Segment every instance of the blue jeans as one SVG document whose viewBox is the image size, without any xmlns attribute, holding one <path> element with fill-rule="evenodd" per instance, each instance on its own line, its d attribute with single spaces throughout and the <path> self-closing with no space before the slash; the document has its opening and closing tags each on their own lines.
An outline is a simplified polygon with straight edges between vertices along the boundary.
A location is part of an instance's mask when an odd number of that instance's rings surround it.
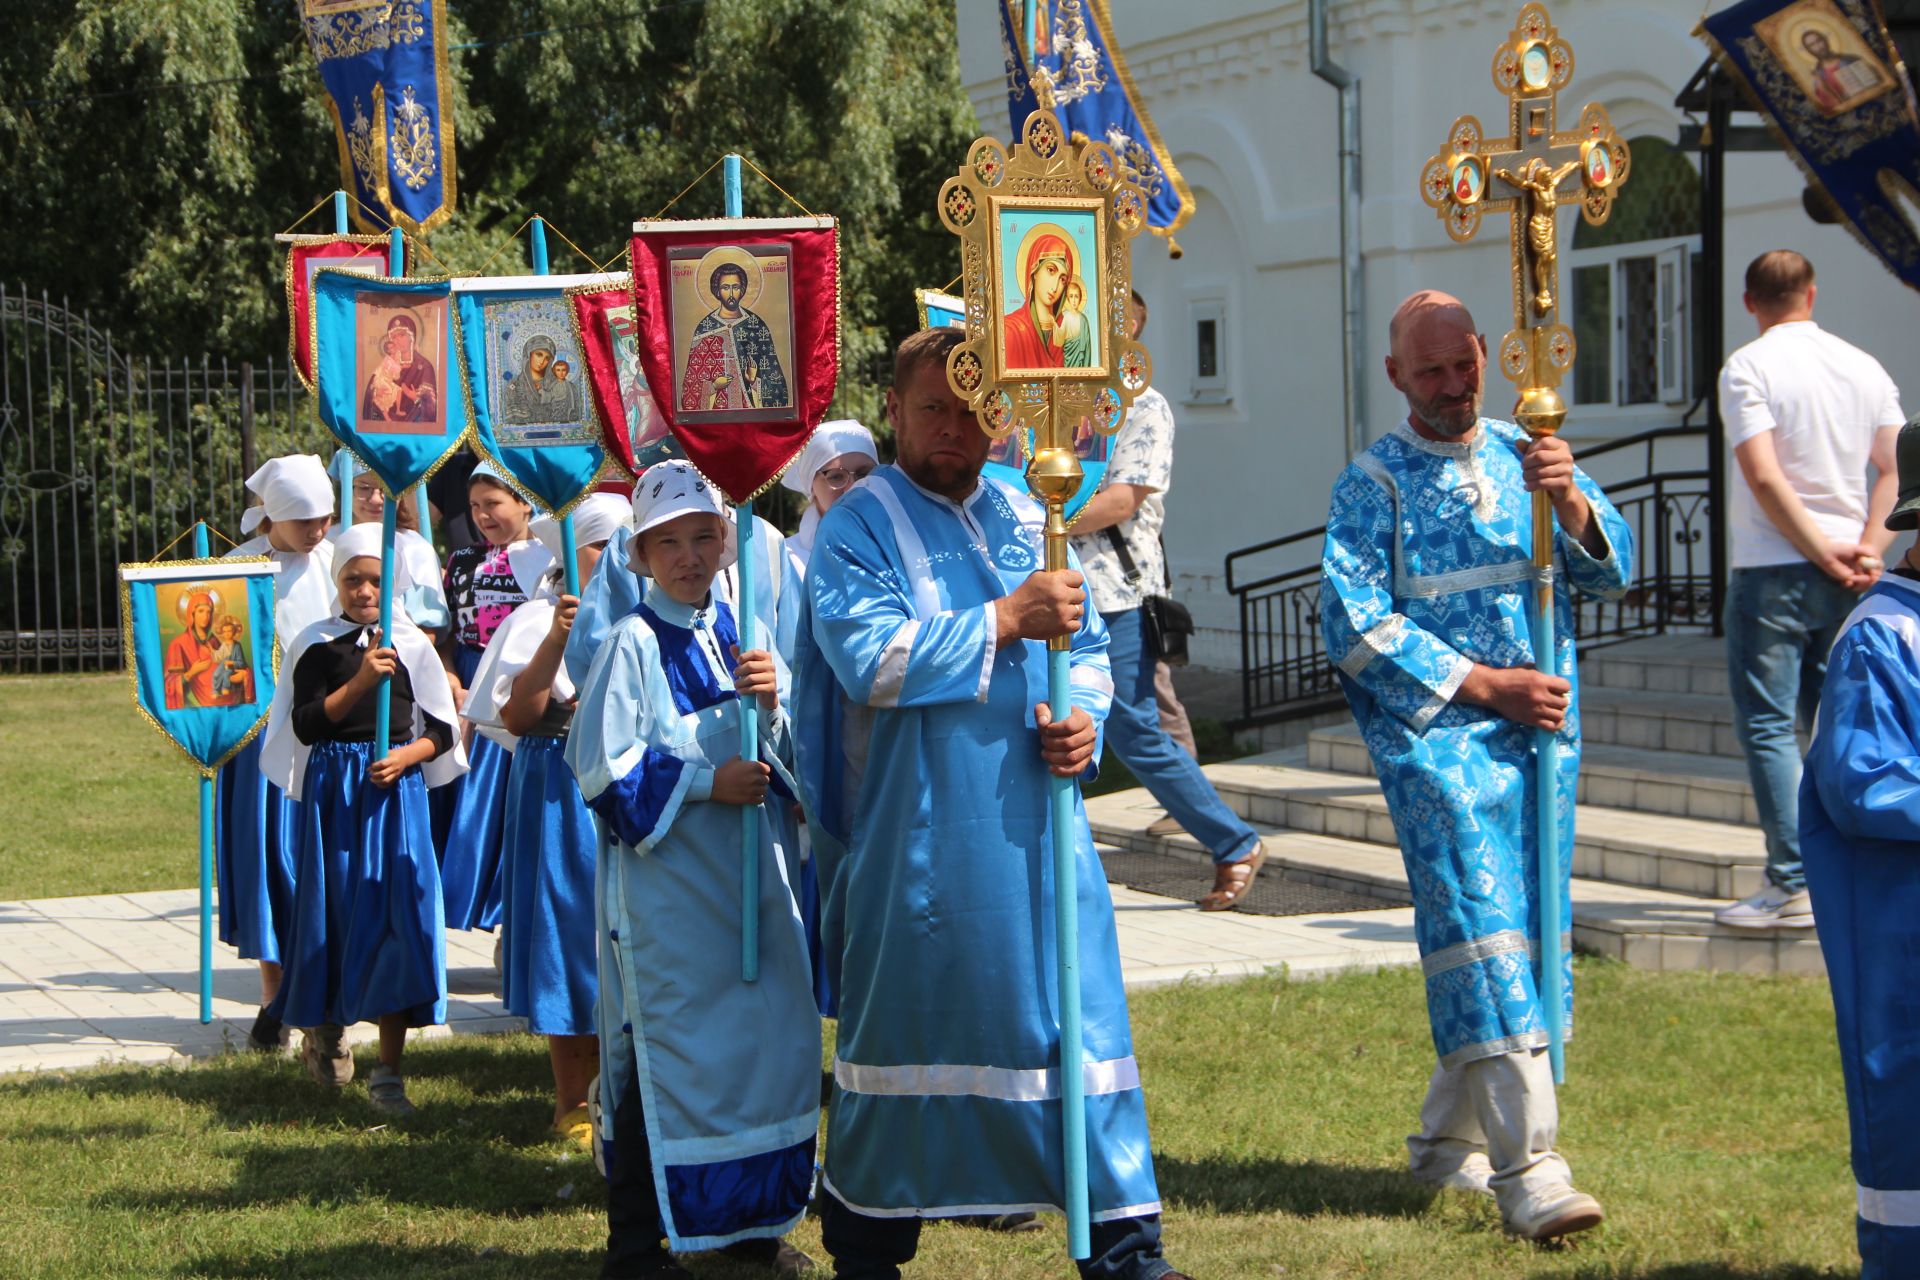
<svg viewBox="0 0 1920 1280">
<path fill-rule="evenodd" d="M 1216 864 L 1241 861 L 1251 856 L 1259 841 L 1254 829 L 1227 807 L 1194 759 L 1172 741 L 1161 726 L 1154 684 L 1157 655 L 1145 638 L 1141 609 L 1101 614 L 1109 633 L 1108 655 L 1114 684 L 1113 704 L 1105 726 L 1105 742 L 1182 828 L 1207 848 Z"/>
<path fill-rule="evenodd" d="M 915 1257 L 922 1224 L 918 1216 L 881 1218 L 861 1214 L 847 1207 L 830 1192 L 823 1190 L 818 1199 L 824 1246 L 833 1259 L 835 1280 L 900 1280 L 900 1268 Z M 1160 1280 L 1174 1269 L 1163 1257 L 1158 1214 L 1090 1223 L 1090 1257 L 1077 1265 L 1083 1280 Z"/>
<path fill-rule="evenodd" d="M 1766 840 L 1768 880 L 1782 889 L 1797 892 L 1806 887 L 1799 842 L 1798 796 L 1803 758 L 1795 730 L 1796 718 L 1810 730 L 1814 723 L 1828 655 L 1839 628 L 1859 598 L 1809 562 L 1731 570 L 1723 618 L 1736 733 L 1745 753 L 1758 814 Z"/>
</svg>

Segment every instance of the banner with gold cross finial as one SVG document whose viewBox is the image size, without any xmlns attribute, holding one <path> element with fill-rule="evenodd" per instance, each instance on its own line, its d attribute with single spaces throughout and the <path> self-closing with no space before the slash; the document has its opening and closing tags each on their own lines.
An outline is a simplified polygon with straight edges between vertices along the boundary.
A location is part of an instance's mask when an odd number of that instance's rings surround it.
<svg viewBox="0 0 1920 1280">
<path fill-rule="evenodd" d="M 448 69 L 445 0 L 298 0 L 303 31 L 316 59 L 336 131 L 343 186 L 356 197 L 352 218 L 364 230 L 385 230 L 370 213 L 415 234 L 431 231 L 452 217 L 456 200 L 454 96 Z"/>
</svg>

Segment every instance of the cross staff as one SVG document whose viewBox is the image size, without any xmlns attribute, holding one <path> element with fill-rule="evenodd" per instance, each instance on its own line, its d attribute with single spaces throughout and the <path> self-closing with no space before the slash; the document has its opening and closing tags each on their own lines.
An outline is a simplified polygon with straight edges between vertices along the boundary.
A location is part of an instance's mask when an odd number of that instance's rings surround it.
<svg viewBox="0 0 1920 1280">
<path fill-rule="evenodd" d="M 1452 125 L 1445 149 L 1425 161 L 1419 190 L 1456 242 L 1473 238 L 1485 213 L 1508 213 L 1512 262 L 1513 328 L 1500 340 L 1498 364 L 1519 391 L 1513 419 L 1535 439 L 1557 433 L 1568 411 L 1557 389 L 1575 359 L 1572 329 L 1559 321 L 1558 216 L 1563 200 L 1576 197 L 1583 217 L 1591 226 L 1605 222 L 1629 168 L 1629 154 L 1602 105 L 1591 103 L 1582 108 L 1577 129 L 1558 130 L 1558 92 L 1570 82 L 1574 66 L 1573 48 L 1555 29 L 1544 4 L 1528 3 L 1495 53 L 1491 67 L 1494 86 L 1508 97 L 1508 135 L 1488 140 L 1477 117 L 1461 116 Z M 1537 978 L 1556 1082 L 1564 1082 L 1564 1026 L 1558 848 L 1556 735 L 1552 730 L 1535 731 L 1540 913 Z M 1553 512 L 1545 491 L 1533 494 L 1532 513 L 1536 590 L 1529 615 L 1535 663 L 1554 669 Z M 1577 171 L 1580 178 L 1570 189 L 1563 186 Z"/>
</svg>

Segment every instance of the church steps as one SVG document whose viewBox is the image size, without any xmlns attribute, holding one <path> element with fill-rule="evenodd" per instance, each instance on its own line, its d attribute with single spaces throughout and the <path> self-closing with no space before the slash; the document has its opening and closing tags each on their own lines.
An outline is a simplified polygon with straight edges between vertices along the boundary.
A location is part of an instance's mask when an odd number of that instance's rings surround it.
<svg viewBox="0 0 1920 1280">
<path fill-rule="evenodd" d="M 1727 757 L 1656 751 L 1587 741 L 1583 746 L 1577 794 L 1579 804 L 1753 826 L 1759 822 L 1744 761 Z M 1351 723 L 1313 730 L 1307 742 L 1307 762 L 1310 768 L 1373 778 L 1373 767 L 1358 729 Z"/>
<path fill-rule="evenodd" d="M 1824 965 L 1813 930 L 1768 932 L 1727 929 L 1713 923 L 1714 902 L 1671 890 L 1619 884 L 1578 876 L 1572 881 L 1574 947 L 1646 969 L 1823 975 Z M 1290 878 L 1374 897 L 1384 906 L 1407 904 L 1410 893 L 1398 849 L 1369 841 L 1257 825 L 1268 848 L 1267 875 L 1278 870 Z M 1143 789 L 1097 797 L 1087 802 L 1098 842 L 1162 854 L 1191 864 L 1198 882 L 1212 865 L 1205 851 L 1190 836 L 1152 837 L 1144 830 L 1160 812 Z"/>
<path fill-rule="evenodd" d="M 1722 900 L 1745 896 L 1760 888 L 1765 845 L 1758 829 L 1680 817 L 1582 805 L 1576 814 L 1573 874 Z M 1325 772 L 1307 767 L 1307 751 L 1295 749 L 1206 766 L 1207 775 L 1228 805 L 1252 823 L 1398 847 L 1385 799 L 1373 777 Z"/>
<path fill-rule="evenodd" d="M 1734 730 L 1732 702 L 1724 695 L 1664 692 L 1583 684 L 1580 701 L 1581 727 L 1584 743 L 1740 759 L 1744 757 Z"/>
<path fill-rule="evenodd" d="M 1724 639 L 1710 636 L 1670 636 L 1593 649 L 1581 655 L 1583 686 L 1666 693 L 1689 693 L 1726 699 L 1729 695 Z"/>
</svg>

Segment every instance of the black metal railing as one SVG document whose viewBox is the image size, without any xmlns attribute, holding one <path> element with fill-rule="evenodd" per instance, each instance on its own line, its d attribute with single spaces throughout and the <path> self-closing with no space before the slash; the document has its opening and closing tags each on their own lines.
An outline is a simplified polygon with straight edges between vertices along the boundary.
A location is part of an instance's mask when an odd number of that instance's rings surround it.
<svg viewBox="0 0 1920 1280">
<path fill-rule="evenodd" d="M 1624 598 L 1612 602 L 1576 597 L 1576 629 L 1582 645 L 1590 647 L 1661 634 L 1717 629 L 1717 567 L 1713 562 L 1714 495 L 1705 453 L 1706 429 L 1684 423 L 1633 435 L 1580 451 L 1580 465 L 1603 487 L 1634 533 L 1635 577 Z M 1325 525 L 1238 549 L 1225 557 L 1226 586 L 1239 599 L 1243 724 L 1263 724 L 1310 715 L 1340 704 L 1342 694 L 1323 646 L 1319 620 L 1320 562 Z M 1697 451 L 1698 466 L 1661 470 L 1662 455 L 1681 445 Z"/>
<path fill-rule="evenodd" d="M 204 355 L 196 360 L 156 361 L 129 355 L 63 300 L 0 284 L 0 673 L 110 669 L 121 662 L 117 564 L 154 557 L 197 518 L 237 539 L 243 482 L 256 459 L 291 451 L 330 452 L 326 433 L 284 357 L 238 362 Z"/>
</svg>

